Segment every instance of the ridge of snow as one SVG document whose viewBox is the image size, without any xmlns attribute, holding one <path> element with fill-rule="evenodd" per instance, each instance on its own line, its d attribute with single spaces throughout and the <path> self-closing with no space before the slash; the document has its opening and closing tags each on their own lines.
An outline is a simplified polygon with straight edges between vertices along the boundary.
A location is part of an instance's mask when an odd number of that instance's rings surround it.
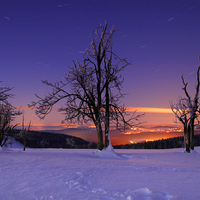
<svg viewBox="0 0 200 200">
<path fill-rule="evenodd" d="M 107 148 L 103 148 L 103 150 L 99 151 L 101 150 L 98 150 L 94 152 L 92 152 L 92 155 L 96 157 L 103 158 L 120 158 L 115 152 L 112 145 L 110 143 L 109 146 Z"/>
<path fill-rule="evenodd" d="M 132 149 L 128 150 L 122 149 L 114 149 L 110 146 L 97 153 L 98 157 L 91 153 L 95 150 L 87 149 L 34 149 L 28 148 L 24 153 L 22 148 L 14 148 L 9 151 L 4 151 L 0 152 L 0 174 L 0 199 L 7 200 L 25 200 L 29 199 L 34 200 L 42 199 L 53 200 L 91 200 L 95 199 L 100 200 L 105 200 L 109 199 L 116 200 L 177 200 L 200 199 L 200 192 L 199 188 L 200 182 L 200 147 L 195 147 L 195 153 L 189 154 L 183 153 L 183 148 L 160 150 L 138 150 Z"/>
</svg>

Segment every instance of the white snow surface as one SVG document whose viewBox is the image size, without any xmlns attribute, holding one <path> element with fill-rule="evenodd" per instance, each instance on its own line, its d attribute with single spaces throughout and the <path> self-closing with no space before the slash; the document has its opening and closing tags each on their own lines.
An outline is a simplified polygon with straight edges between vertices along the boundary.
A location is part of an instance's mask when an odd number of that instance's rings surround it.
<svg viewBox="0 0 200 200">
<path fill-rule="evenodd" d="M 13 144 L 13 148 L 3 148 L 0 154 L 0 200 L 77 200 L 81 199 L 94 200 L 113 200 L 117 199 L 132 200 L 171 200 L 169 199 L 186 200 L 200 200 L 200 147 L 196 147 L 194 152 L 190 154 L 184 153 L 184 149 L 152 150 L 115 150 L 110 146 L 102 151 L 87 149 L 35 149 L 27 148 L 25 152 L 22 150 L 22 146 Z"/>
</svg>

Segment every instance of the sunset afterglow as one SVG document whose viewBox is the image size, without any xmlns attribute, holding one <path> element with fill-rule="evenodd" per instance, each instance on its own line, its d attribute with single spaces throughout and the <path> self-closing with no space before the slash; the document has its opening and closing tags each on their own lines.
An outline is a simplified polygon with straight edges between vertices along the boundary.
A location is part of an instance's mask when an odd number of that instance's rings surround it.
<svg viewBox="0 0 200 200">
<path fill-rule="evenodd" d="M 172 110 L 169 108 L 159 108 L 143 107 L 127 107 L 126 110 L 127 108 L 127 112 L 134 112 L 149 113 L 172 113 Z"/>
<path fill-rule="evenodd" d="M 14 1 L 8 0 L 1 3 L 1 44 L 2 48 L 0 61 L 1 71 L 0 82 L 1 86 L 11 87 L 15 98 L 10 98 L 9 103 L 24 111 L 25 127 L 31 122 L 31 130 L 45 130 L 74 135 L 90 141 L 96 141 L 97 136 L 95 127 L 93 123 L 83 124 L 77 124 L 61 123 L 65 116 L 56 110 L 65 104 L 65 99 L 55 105 L 50 113 L 42 121 L 35 115 L 35 111 L 26 106 L 37 99 L 36 95 L 43 97 L 51 92 L 52 88 L 43 84 L 41 80 L 47 80 L 53 84 L 64 80 L 69 71 L 68 66 L 73 66 L 73 60 L 77 60 L 82 64 L 84 60 L 83 56 L 86 49 L 91 50 L 90 46 L 92 39 L 91 32 L 101 24 L 108 22 L 108 31 L 113 26 L 118 29 L 113 36 L 113 51 L 119 58 L 124 59 L 131 63 L 120 74 L 124 80 L 121 93 L 126 95 L 119 100 L 121 106 L 125 106 L 129 115 L 146 113 L 140 120 L 140 126 L 121 132 L 117 131 L 112 122 L 110 129 L 112 144 L 127 143 L 173 137 L 182 135 L 182 124 L 176 120 L 174 114 L 170 108 L 169 102 L 176 102 L 178 98 L 185 96 L 181 78 L 182 73 L 188 85 L 188 90 L 192 97 L 196 83 L 196 73 L 199 62 L 198 58 L 200 50 L 199 39 L 200 31 L 199 27 L 200 21 L 200 5 L 198 1 L 173 1 L 169 0 L 163 1 L 113 1 L 109 0 L 103 1 L 98 0 L 78 1 L 23 1 Z M 22 121 L 22 116 L 18 116 L 13 123 L 17 123 L 20 129 Z M 64 90 L 71 91 L 70 85 L 66 85 Z M 111 88 L 113 95 L 115 95 L 115 89 Z"/>
<path fill-rule="evenodd" d="M 182 128 L 181 124 L 174 124 L 173 121 L 174 117 L 172 113 L 171 113 L 165 108 L 137 107 L 137 111 L 143 111 L 143 112 L 147 111 L 145 115 L 141 120 L 141 127 L 133 127 L 128 130 L 124 132 L 120 132 L 116 130 L 115 126 L 110 127 L 111 140 L 113 145 L 118 144 L 132 143 L 136 143 L 141 141 L 150 140 L 164 139 L 168 138 L 182 135 Z M 44 120 L 40 120 L 35 114 L 33 110 L 27 107 L 21 107 L 21 111 L 23 109 L 25 116 L 25 126 L 28 126 L 29 121 L 31 121 L 31 130 L 46 131 L 52 131 L 76 136 L 85 139 L 89 141 L 93 141 L 97 142 L 96 129 L 92 123 L 80 125 L 81 124 L 73 124 L 61 123 L 64 118 L 63 114 L 57 111 L 58 107 L 54 107 L 51 114 L 48 115 Z M 21 116 L 18 116 L 15 121 L 18 125 L 19 129 L 21 126 L 21 120 L 22 120 Z M 127 108 L 132 112 L 136 107 Z M 151 121 L 156 118 L 155 122 Z M 149 139 L 149 133 L 151 136 Z M 165 126 L 162 125 L 165 124 Z"/>
<path fill-rule="evenodd" d="M 155 140 L 149 139 L 144 140 L 147 142 L 153 142 Z"/>
<path fill-rule="evenodd" d="M 161 200 L 175 199 L 180 200 L 200 200 L 200 78 L 200 0 L 0 0 L 0 122 L 0 181 L 0 200 L 59 199 L 86 199 L 90 200 L 101 199 L 140 200 L 144 199 Z"/>
</svg>

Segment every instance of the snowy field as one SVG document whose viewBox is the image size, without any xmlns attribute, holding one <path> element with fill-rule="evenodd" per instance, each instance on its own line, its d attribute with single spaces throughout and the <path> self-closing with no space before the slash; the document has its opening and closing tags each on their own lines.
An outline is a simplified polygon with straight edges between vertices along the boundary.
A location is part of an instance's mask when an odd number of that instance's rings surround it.
<svg viewBox="0 0 200 200">
<path fill-rule="evenodd" d="M 96 150 L 60 149 L 27 149 L 24 153 L 21 147 L 17 149 L 16 143 L 12 149 L 3 149 L 0 153 L 0 200 L 58 200 L 79 199 L 98 200 L 123 199 L 130 200 L 134 199 L 139 200 L 159 200 L 163 199 L 200 200 L 200 147 L 196 147 L 194 152 L 190 154 L 184 153 L 182 149 L 154 150 L 115 150 L 116 154 L 113 153 L 112 150 L 107 150 L 100 153 Z"/>
</svg>

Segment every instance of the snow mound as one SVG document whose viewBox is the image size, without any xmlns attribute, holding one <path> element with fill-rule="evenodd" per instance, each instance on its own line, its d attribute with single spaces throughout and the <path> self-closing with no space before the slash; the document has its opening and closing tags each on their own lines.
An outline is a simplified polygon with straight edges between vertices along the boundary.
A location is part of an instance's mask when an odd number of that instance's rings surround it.
<svg viewBox="0 0 200 200">
<path fill-rule="evenodd" d="M 10 138 L 7 142 L 5 146 L 1 147 L 0 148 L 0 152 L 3 151 L 12 151 L 12 149 L 23 149 L 23 144 L 22 144 L 14 139 L 15 138 Z"/>
<path fill-rule="evenodd" d="M 170 200 L 174 197 L 168 194 L 168 193 L 163 191 L 159 192 L 153 192 L 147 188 L 143 188 L 141 189 L 140 189 L 130 192 L 131 193 L 127 198 L 127 200 L 139 199 L 144 200 Z"/>
<path fill-rule="evenodd" d="M 190 149 L 190 153 L 189 153 L 185 150 L 184 149 L 183 153 L 188 154 L 196 154 L 197 152 L 195 149 L 193 150 Z"/>
<path fill-rule="evenodd" d="M 115 153 L 113 148 L 112 145 L 107 146 L 109 147 L 103 149 L 102 151 L 98 150 L 94 152 L 92 152 L 92 155 L 96 157 L 103 158 L 110 158 L 108 159 L 112 158 L 116 159 L 117 158 L 119 159 L 120 157 Z"/>
<path fill-rule="evenodd" d="M 22 149 L 11 149 L 9 153 L 4 151 L 0 153 L 1 160 L 0 165 L 0 199 L 7 200 L 25 200 L 29 199 L 34 200 L 62 200 L 80 200 L 78 199 L 90 200 L 176 200 L 200 199 L 200 192 L 199 188 L 200 182 L 200 147 L 195 147 L 196 154 L 185 154 L 180 151 L 183 149 L 149 150 L 136 150 L 132 149 L 128 150 L 115 149 L 115 153 L 111 145 L 102 151 L 96 151 L 93 155 L 106 159 L 100 159 L 92 156 L 92 149 L 35 149 L 29 148 L 24 153 Z M 123 159 L 125 154 L 131 159 Z"/>
<path fill-rule="evenodd" d="M 23 144 L 22 144 L 14 139 L 12 140 L 13 144 L 12 142 L 12 147 L 10 148 L 18 148 L 23 149 Z M 26 148 L 27 148 L 27 147 L 26 146 Z"/>
</svg>

